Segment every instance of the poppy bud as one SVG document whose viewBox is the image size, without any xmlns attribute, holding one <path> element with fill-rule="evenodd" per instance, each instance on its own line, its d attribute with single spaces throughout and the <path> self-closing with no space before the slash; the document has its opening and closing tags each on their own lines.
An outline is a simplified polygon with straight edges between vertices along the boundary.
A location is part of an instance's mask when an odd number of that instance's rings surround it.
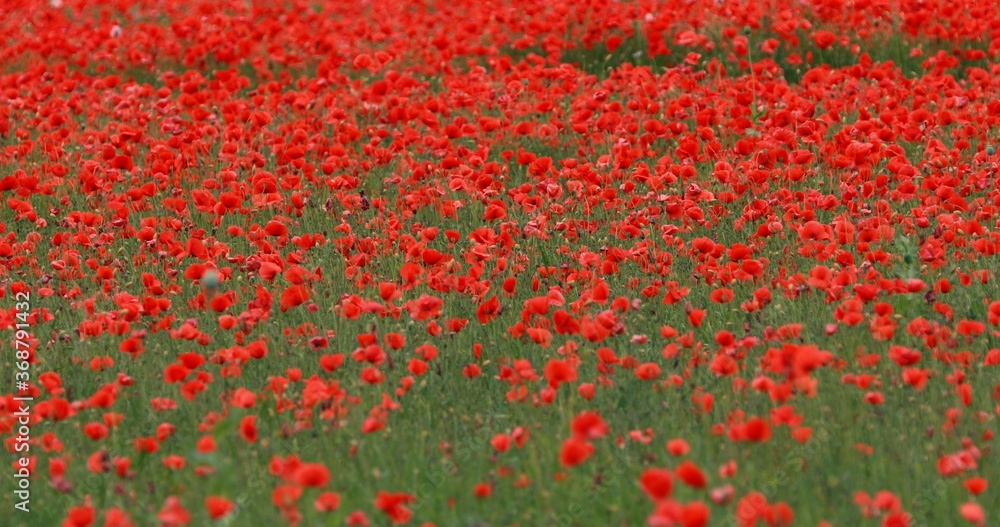
<svg viewBox="0 0 1000 527">
<path fill-rule="evenodd" d="M 211 269 L 207 269 L 199 280 L 208 290 L 214 290 L 219 284 L 219 274 L 215 271 Z"/>
</svg>

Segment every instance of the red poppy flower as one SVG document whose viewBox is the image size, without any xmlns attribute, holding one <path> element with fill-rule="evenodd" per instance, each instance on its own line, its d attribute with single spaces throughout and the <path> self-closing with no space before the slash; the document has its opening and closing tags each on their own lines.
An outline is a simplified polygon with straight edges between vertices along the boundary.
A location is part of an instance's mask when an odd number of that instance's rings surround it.
<svg viewBox="0 0 1000 527">
<path fill-rule="evenodd" d="M 412 516 L 412 512 L 406 505 L 414 502 L 416 498 L 412 495 L 404 493 L 391 493 L 380 491 L 375 502 L 375 506 L 387 515 L 393 524 L 404 524 L 408 522 Z"/>
<path fill-rule="evenodd" d="M 575 438 L 569 438 L 563 442 L 562 449 L 560 455 L 560 462 L 566 467 L 573 467 L 582 463 L 594 453 L 594 447 L 588 442 L 584 440 Z"/>
</svg>

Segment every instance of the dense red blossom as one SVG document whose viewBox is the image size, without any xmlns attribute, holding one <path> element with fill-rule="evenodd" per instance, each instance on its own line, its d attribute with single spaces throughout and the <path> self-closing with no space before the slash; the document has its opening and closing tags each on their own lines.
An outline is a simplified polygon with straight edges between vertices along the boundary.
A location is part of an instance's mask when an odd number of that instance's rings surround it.
<svg viewBox="0 0 1000 527">
<path fill-rule="evenodd" d="M 667 526 L 833 524 L 926 525 L 995 523 L 996 438 L 1000 324 L 1000 180 L 996 130 L 1000 122 L 1000 14 L 982 1 L 643 0 L 628 2 L 549 1 L 408 1 L 13 0 L 0 4 L 0 302 L 0 328 L 9 329 L 11 387 L 0 396 L 0 434 L 20 481 L 32 482 L 33 525 L 93 526 L 237 524 L 570 524 Z"/>
</svg>

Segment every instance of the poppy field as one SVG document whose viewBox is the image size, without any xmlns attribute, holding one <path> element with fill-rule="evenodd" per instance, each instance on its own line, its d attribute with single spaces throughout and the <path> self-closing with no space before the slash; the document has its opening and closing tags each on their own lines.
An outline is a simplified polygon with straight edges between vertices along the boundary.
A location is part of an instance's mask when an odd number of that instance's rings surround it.
<svg viewBox="0 0 1000 527">
<path fill-rule="evenodd" d="M 974 0 L 365 0 L 345 2 L 318 0 L 13 0 L 0 2 L 0 360 L 0 436 L 5 444 L 0 525 L 54 527 L 312 526 L 569 527 L 974 526 L 1000 523 L 1000 462 L 995 451 L 1000 413 L 1000 11 Z"/>
</svg>

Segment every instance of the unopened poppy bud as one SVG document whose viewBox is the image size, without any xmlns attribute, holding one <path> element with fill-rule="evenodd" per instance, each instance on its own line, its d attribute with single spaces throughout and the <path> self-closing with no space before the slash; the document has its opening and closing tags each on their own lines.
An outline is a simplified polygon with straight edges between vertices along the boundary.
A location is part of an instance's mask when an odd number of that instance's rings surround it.
<svg viewBox="0 0 1000 527">
<path fill-rule="evenodd" d="M 219 274 L 215 271 L 210 269 L 206 270 L 200 279 L 200 281 L 206 288 L 210 290 L 214 290 L 219 284 Z"/>
</svg>

